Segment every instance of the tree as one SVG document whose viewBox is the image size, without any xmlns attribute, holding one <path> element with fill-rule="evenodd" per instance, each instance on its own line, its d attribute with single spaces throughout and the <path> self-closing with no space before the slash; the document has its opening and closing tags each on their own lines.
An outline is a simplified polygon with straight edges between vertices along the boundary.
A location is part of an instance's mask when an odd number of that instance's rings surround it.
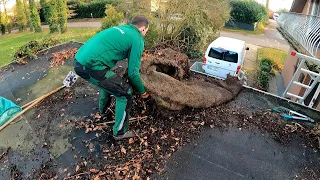
<svg viewBox="0 0 320 180">
<path fill-rule="evenodd" d="M 150 13 L 151 11 L 151 0 L 133 0 L 133 5 L 137 7 L 135 8 L 137 8 L 141 10 L 146 13 Z"/>
<path fill-rule="evenodd" d="M 4 17 L 3 24 L 7 27 L 8 33 L 11 33 L 11 22 L 8 15 L 6 7 L 6 5 L 9 0 L 1 0 L 2 5 L 3 3 L 4 13 Z"/>
<path fill-rule="evenodd" d="M 159 0 L 155 0 L 154 3 L 158 4 L 154 8 L 156 16 L 152 21 L 154 24 L 152 28 L 150 28 L 146 36 L 158 33 L 148 33 L 156 28 L 159 33 L 160 45 L 168 46 L 180 51 L 189 52 L 195 52 L 203 49 L 210 42 L 214 39 L 217 31 L 229 20 L 230 14 L 230 9 L 229 0 Z M 133 3 L 128 3 L 128 1 L 121 1 L 120 7 L 127 13 L 137 13 L 144 14 L 148 16 L 152 16 L 150 12 L 151 8 L 149 1 L 145 3 L 144 8 L 138 7 Z M 142 1 L 138 4 L 143 7 Z M 150 38 L 153 42 L 155 38 Z M 132 18 L 132 15 L 128 16 Z M 131 0 L 136 1 L 138 0 Z"/>
<path fill-rule="evenodd" d="M 27 19 L 24 8 L 24 5 L 21 0 L 16 0 L 15 15 L 19 31 L 20 32 L 25 31 L 27 26 Z"/>
<path fill-rule="evenodd" d="M 4 18 L 1 11 L 0 12 L 0 30 L 2 35 L 6 34 L 5 33 L 5 27 L 4 22 Z"/>
<path fill-rule="evenodd" d="M 40 32 L 42 31 L 41 26 L 40 18 L 38 10 L 36 6 L 36 4 L 34 0 L 29 0 L 30 12 L 30 27 L 32 27 L 32 29 L 36 32 Z"/>
<path fill-rule="evenodd" d="M 63 33 L 67 31 L 67 25 L 68 13 L 68 9 L 66 0 L 58 0 L 57 4 L 58 18 L 59 28 L 61 33 Z"/>
<path fill-rule="evenodd" d="M 59 31 L 58 24 L 58 18 L 57 5 L 56 0 L 50 0 L 52 1 L 46 0 L 40 0 L 40 5 L 44 12 L 45 20 L 49 25 L 50 33 L 58 32 Z"/>
<path fill-rule="evenodd" d="M 111 5 L 106 5 L 105 15 L 106 13 L 106 15 L 103 20 L 101 27 L 102 30 L 106 29 L 110 27 L 119 25 L 124 19 L 124 17 L 123 13 L 119 12 Z"/>
<path fill-rule="evenodd" d="M 269 0 L 266 0 L 266 7 L 268 11 L 269 9 Z"/>
<path fill-rule="evenodd" d="M 50 28 L 49 17 L 49 7 L 50 5 L 47 0 L 40 0 L 40 6 L 43 13 L 44 18 L 45 20 L 45 22 L 49 24 L 49 28 L 52 29 Z"/>
<path fill-rule="evenodd" d="M 30 25 L 30 9 L 28 3 L 27 5 L 27 0 L 23 0 L 24 9 L 27 21 L 27 25 L 31 26 Z"/>
<path fill-rule="evenodd" d="M 267 10 L 265 6 L 254 1 L 246 1 L 232 0 L 231 3 L 232 10 L 231 13 L 232 19 L 238 22 L 246 23 L 251 24 L 258 22 L 264 22 L 264 21 L 268 20 L 268 15 L 269 17 Z"/>
</svg>

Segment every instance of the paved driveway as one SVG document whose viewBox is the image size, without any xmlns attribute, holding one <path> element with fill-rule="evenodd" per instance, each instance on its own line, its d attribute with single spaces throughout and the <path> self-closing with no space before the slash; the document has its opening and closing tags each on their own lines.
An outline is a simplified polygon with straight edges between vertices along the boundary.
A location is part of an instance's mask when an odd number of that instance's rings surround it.
<svg viewBox="0 0 320 180">
<path fill-rule="evenodd" d="M 276 22 L 272 20 L 270 24 L 267 26 L 265 28 L 264 34 L 258 35 L 251 35 L 238 33 L 234 32 L 230 32 L 224 31 L 220 32 L 220 36 L 230 37 L 242 40 L 249 44 L 251 44 L 264 47 L 268 47 L 277 49 L 285 51 L 289 51 L 289 45 L 286 41 L 276 29 L 278 26 Z"/>
<path fill-rule="evenodd" d="M 101 22 L 69 22 L 68 25 L 69 28 L 100 28 L 101 26 Z M 49 26 L 47 25 L 43 25 L 42 28 L 49 28 Z"/>
<path fill-rule="evenodd" d="M 247 51 L 246 52 L 245 58 L 243 66 L 243 69 L 247 71 L 247 75 L 246 75 L 248 79 L 247 81 L 247 85 L 251 87 L 257 87 L 258 69 L 257 52 L 259 48 L 261 48 L 262 47 L 251 44 L 247 44 L 247 47 L 249 47 L 249 50 Z"/>
<path fill-rule="evenodd" d="M 265 47 L 269 47 L 279 49 L 284 51 L 288 51 L 289 47 L 288 43 L 286 41 L 277 30 L 276 28 L 278 27 L 277 23 L 271 19 L 271 23 L 267 26 L 265 28 L 264 34 L 260 35 L 248 35 L 239 33 L 222 31 L 221 33 L 220 31 L 220 36 L 232 37 L 235 38 L 243 40 L 247 43 L 250 44 Z M 102 25 L 100 21 L 95 21 L 93 22 L 69 22 L 67 26 L 73 28 L 77 27 L 81 27 L 98 28 Z M 44 24 L 43 28 L 48 28 L 48 26 Z"/>
</svg>

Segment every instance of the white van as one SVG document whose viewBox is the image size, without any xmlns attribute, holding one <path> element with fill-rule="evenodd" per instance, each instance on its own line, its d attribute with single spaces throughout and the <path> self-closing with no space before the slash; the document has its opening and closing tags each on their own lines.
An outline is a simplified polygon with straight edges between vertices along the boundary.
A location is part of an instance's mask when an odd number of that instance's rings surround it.
<svg viewBox="0 0 320 180">
<path fill-rule="evenodd" d="M 243 64 L 246 50 L 250 49 L 245 47 L 245 42 L 240 40 L 226 37 L 219 37 L 208 46 L 204 59 L 202 67 L 205 72 L 206 73 L 218 78 L 222 79 L 226 79 L 228 74 L 234 76 L 238 76 L 240 70 Z"/>
<path fill-rule="evenodd" d="M 278 13 L 274 13 L 273 15 L 273 19 L 276 20 L 277 20 L 277 19 L 280 15 Z"/>
</svg>

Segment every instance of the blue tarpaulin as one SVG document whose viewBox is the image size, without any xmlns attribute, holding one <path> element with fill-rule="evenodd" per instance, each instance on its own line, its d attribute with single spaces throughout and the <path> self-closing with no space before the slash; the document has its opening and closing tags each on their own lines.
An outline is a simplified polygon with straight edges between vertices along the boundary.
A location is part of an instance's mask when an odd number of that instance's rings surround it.
<svg viewBox="0 0 320 180">
<path fill-rule="evenodd" d="M 0 96 L 0 127 L 12 118 L 17 114 L 22 111 L 22 108 L 19 106 L 18 106 L 11 101 L 7 99 Z"/>
</svg>

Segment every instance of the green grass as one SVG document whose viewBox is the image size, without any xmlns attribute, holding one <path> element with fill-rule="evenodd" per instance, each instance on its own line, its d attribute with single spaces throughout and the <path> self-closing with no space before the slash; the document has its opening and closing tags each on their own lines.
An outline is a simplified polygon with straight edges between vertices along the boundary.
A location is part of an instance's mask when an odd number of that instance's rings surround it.
<svg viewBox="0 0 320 180">
<path fill-rule="evenodd" d="M 262 59 L 267 58 L 268 58 L 274 61 L 275 63 L 275 64 L 279 70 L 282 70 L 284 63 L 287 57 L 287 52 L 271 48 L 259 48 L 258 51 L 258 61 L 260 62 Z"/>
<path fill-rule="evenodd" d="M 44 29 L 44 31 L 40 33 L 22 32 L 24 33 L 15 33 L 3 35 L 0 36 L 0 56 L 1 54 L 0 62 L 0 66 L 2 66 L 12 62 L 13 57 L 12 59 L 14 53 L 15 53 L 18 48 L 32 40 L 38 40 L 44 38 L 49 38 L 49 37 L 58 39 L 62 42 L 65 42 L 73 40 L 74 41 L 85 42 L 97 32 L 98 28 L 69 28 L 67 32 L 63 34 L 59 34 L 55 33 L 51 34 L 48 29 Z"/>
<path fill-rule="evenodd" d="M 262 29 L 258 29 L 254 31 L 252 31 L 240 29 L 229 27 L 223 27 L 222 30 L 225 31 L 233 32 L 243 34 L 249 34 L 258 35 L 263 34 L 264 30 Z"/>
<path fill-rule="evenodd" d="M 269 21 L 265 21 L 267 22 L 259 23 L 258 22 L 257 27 L 255 31 L 251 31 L 247 30 L 239 29 L 231 27 L 225 27 L 227 26 L 223 27 L 223 29 L 221 30 L 226 31 L 233 32 L 242 34 L 246 34 L 244 35 L 248 34 L 259 35 L 264 33 L 264 30 L 265 26 L 266 26 L 271 23 Z"/>
</svg>

